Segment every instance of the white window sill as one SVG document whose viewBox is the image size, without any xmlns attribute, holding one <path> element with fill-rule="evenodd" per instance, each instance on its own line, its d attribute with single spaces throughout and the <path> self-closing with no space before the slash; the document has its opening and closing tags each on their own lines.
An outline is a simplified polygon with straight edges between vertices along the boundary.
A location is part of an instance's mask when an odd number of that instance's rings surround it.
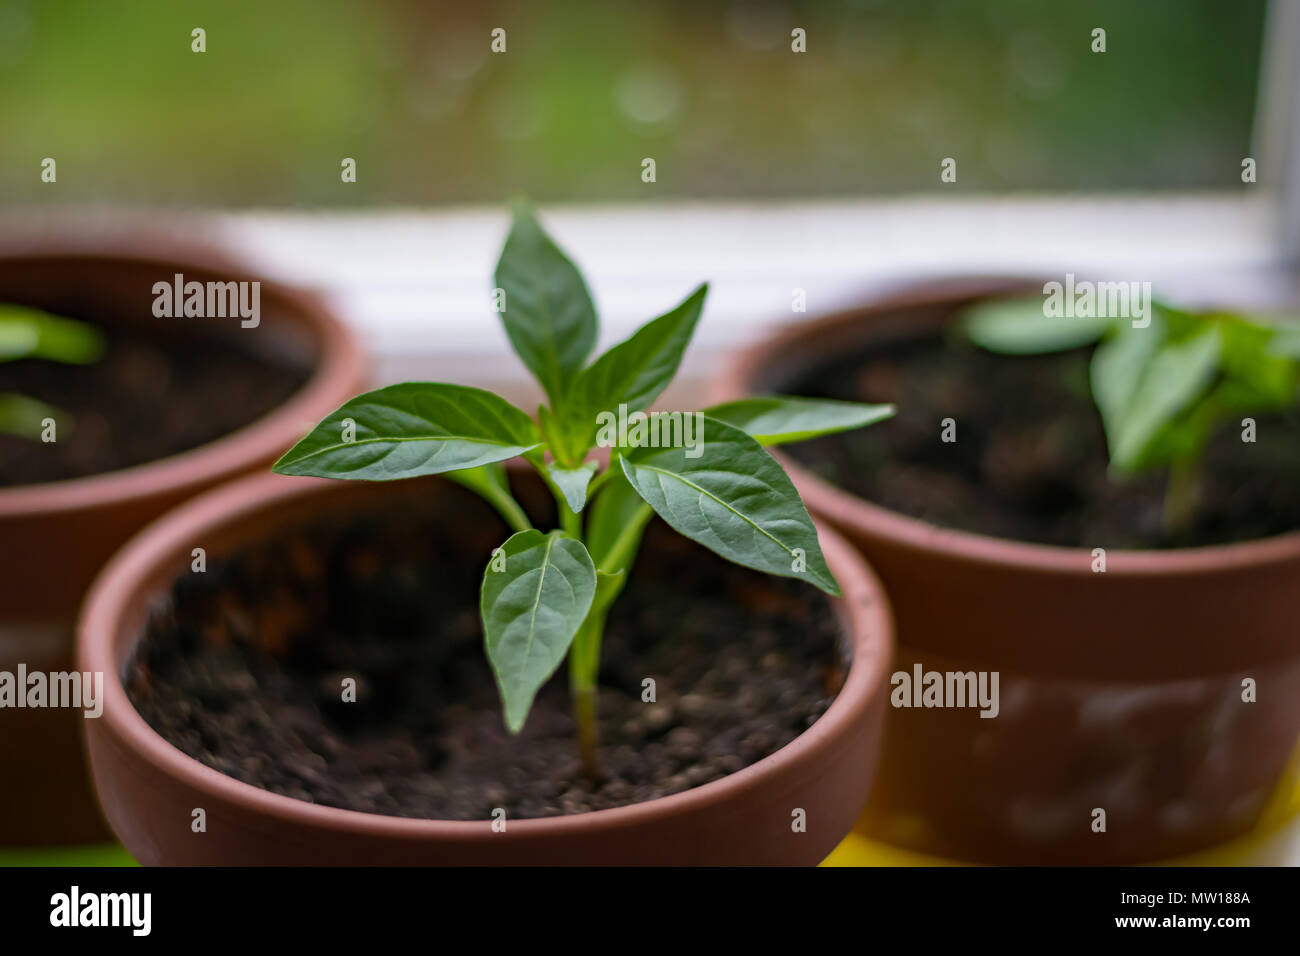
<svg viewBox="0 0 1300 956">
<path fill-rule="evenodd" d="M 544 221 L 587 274 L 602 318 L 602 346 L 623 337 L 638 323 L 671 307 L 703 279 L 711 282 L 710 298 L 676 394 L 692 393 L 725 351 L 752 339 L 773 324 L 794 321 L 851 304 L 893 285 L 928 277 L 967 275 L 1091 275 L 1152 281 L 1168 297 L 1275 308 L 1291 303 L 1295 284 L 1278 259 L 1276 204 L 1263 192 L 1244 195 L 1041 198 L 908 198 L 893 200 L 753 204 L 673 203 L 628 206 L 542 208 Z M 492 271 L 509 221 L 504 208 L 426 212 L 315 213 L 274 211 L 215 215 L 206 222 L 212 236 L 277 277 L 322 290 L 360 331 L 377 358 L 376 380 L 445 379 L 528 392 L 529 387 L 489 304 Z M 807 314 L 792 313 L 791 298 L 796 287 L 807 291 Z"/>
<path fill-rule="evenodd" d="M 929 278 L 968 276 L 1061 277 L 1067 272 L 1100 278 L 1150 280 L 1161 295 L 1175 300 L 1280 310 L 1300 300 L 1300 288 L 1281 255 L 1279 202 L 1262 186 L 1230 194 L 1054 196 L 1009 198 L 948 196 L 806 202 L 701 203 L 663 202 L 619 206 L 543 207 L 543 220 L 586 273 L 602 317 L 602 348 L 675 304 L 702 280 L 711 282 L 710 299 L 677 383 L 664 400 L 688 408 L 722 355 L 779 323 L 793 322 L 864 301 L 888 288 Z M 513 355 L 490 304 L 491 276 L 508 224 L 508 211 L 503 207 L 435 211 L 320 212 L 273 210 L 184 216 L 108 208 L 9 211 L 0 230 L 18 236 L 51 224 L 90 242 L 134 228 L 221 244 L 260 273 L 321 291 L 359 332 L 373 356 L 376 383 L 417 379 L 455 381 L 499 389 L 525 405 L 540 394 Z M 806 291 L 807 313 L 792 312 L 793 290 Z"/>
</svg>

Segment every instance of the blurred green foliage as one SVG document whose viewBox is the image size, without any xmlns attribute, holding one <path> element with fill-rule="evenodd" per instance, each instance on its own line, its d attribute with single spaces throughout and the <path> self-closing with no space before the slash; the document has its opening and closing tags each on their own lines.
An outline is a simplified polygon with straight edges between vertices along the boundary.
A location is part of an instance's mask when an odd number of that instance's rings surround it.
<svg viewBox="0 0 1300 956">
<path fill-rule="evenodd" d="M 359 205 L 495 201 L 521 191 L 543 200 L 633 200 L 653 197 L 816 196 L 899 192 L 1240 186 L 1240 159 L 1249 152 L 1265 0 L 988 0 L 713 2 L 706 0 L 483 0 L 278 0 L 271 4 L 221 0 L 0 0 L 0 201 L 19 204 L 94 200 L 192 205 Z M 947 155 L 958 159 L 958 185 L 941 187 L 938 163 Z M 639 177 L 645 156 L 657 161 L 658 183 L 648 188 Z M 358 183 L 340 183 L 342 157 L 358 160 Z M 58 184 L 40 182 L 41 159 L 58 161 Z M 507 53 L 488 51 L 493 27 L 507 29 Z M 790 30 L 807 30 L 807 54 L 791 53 Z M 1090 52 L 1092 28 L 1107 29 L 1107 53 Z M 207 53 L 190 52 L 192 28 L 207 30 Z"/>
<path fill-rule="evenodd" d="M 0 867 L 34 866 L 107 867 L 133 867 L 138 865 L 125 849 L 115 844 L 85 846 L 71 846 L 47 848 L 0 848 Z"/>
</svg>

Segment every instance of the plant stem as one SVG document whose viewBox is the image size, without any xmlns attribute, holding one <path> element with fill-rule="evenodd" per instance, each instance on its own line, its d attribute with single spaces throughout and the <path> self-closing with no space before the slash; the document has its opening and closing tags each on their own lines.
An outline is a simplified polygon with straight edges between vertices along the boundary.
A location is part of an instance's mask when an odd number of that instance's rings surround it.
<svg viewBox="0 0 1300 956">
<path fill-rule="evenodd" d="M 598 676 L 601 646 L 608 609 L 621 591 L 626 578 L 625 570 L 636 550 L 644 527 L 654 513 L 649 505 L 642 505 L 624 527 L 599 568 L 596 593 L 586 618 L 575 635 L 568 653 L 570 692 L 583 772 L 591 782 L 599 778 Z M 538 472 L 554 496 L 564 532 L 586 544 L 582 518 L 570 509 L 561 491 L 543 466 L 537 466 Z M 589 502 L 610 477 L 609 469 L 594 479 L 588 490 Z"/>
<path fill-rule="evenodd" d="M 583 527 L 581 517 L 570 509 L 563 493 L 551 476 L 544 464 L 532 462 L 537 472 L 551 492 L 555 500 L 562 528 L 565 533 L 579 541 L 583 541 Z"/>
<path fill-rule="evenodd" d="M 573 690 L 573 714 L 577 727 L 579 749 L 583 774 L 589 781 L 596 782 L 599 778 L 597 705 L 597 690 L 594 686 Z"/>
<path fill-rule="evenodd" d="M 598 781 L 600 773 L 598 759 L 597 690 L 594 686 L 575 693 L 573 702 L 574 714 L 578 729 L 579 747 L 583 773 L 590 782 Z"/>
<path fill-rule="evenodd" d="M 611 459 L 610 464 L 593 479 L 588 489 L 588 499 L 592 500 L 600 489 L 609 481 L 622 473 L 617 468 L 615 460 Z"/>
<path fill-rule="evenodd" d="M 573 713 L 578 732 L 580 750 L 584 773 L 593 781 L 600 773 L 597 758 L 598 738 L 597 701 L 600 652 L 608 609 L 621 591 L 626 579 L 626 570 L 639 543 L 642 531 L 653 513 L 649 505 L 643 505 L 627 523 L 600 567 L 596 594 L 591 609 L 575 637 L 568 656 Z"/>
<path fill-rule="evenodd" d="M 626 524 L 618 536 L 600 565 L 600 570 L 610 574 L 627 569 L 640 543 L 642 532 L 654 513 L 650 505 L 642 503 L 633 516 Z"/>
<path fill-rule="evenodd" d="M 599 735 L 597 711 L 600 653 L 608 609 L 621 591 L 626 580 L 626 574 L 599 573 L 592 605 L 569 650 L 569 672 L 573 714 L 577 728 L 584 773 L 593 781 L 600 775 L 597 754 Z"/>
<path fill-rule="evenodd" d="M 1180 536 L 1190 529 L 1200 503 L 1201 490 L 1199 461 L 1193 457 L 1174 461 L 1170 468 L 1163 509 L 1163 526 L 1166 536 L 1172 539 Z"/>
<path fill-rule="evenodd" d="M 566 502 L 561 495 L 557 503 L 564 532 L 577 540 L 582 540 L 582 522 L 580 516 L 574 513 L 568 506 Z"/>
<path fill-rule="evenodd" d="M 515 532 L 528 531 L 532 526 L 528 517 L 521 507 L 508 492 L 489 484 L 485 487 L 478 489 L 480 493 L 498 512 Z"/>
<path fill-rule="evenodd" d="M 584 775 L 594 782 L 600 775 L 597 754 L 599 735 L 597 712 L 597 681 L 600 642 L 603 635 L 604 611 L 593 608 L 579 630 L 569 651 L 569 670 L 573 715 L 577 729 L 580 754 Z"/>
</svg>

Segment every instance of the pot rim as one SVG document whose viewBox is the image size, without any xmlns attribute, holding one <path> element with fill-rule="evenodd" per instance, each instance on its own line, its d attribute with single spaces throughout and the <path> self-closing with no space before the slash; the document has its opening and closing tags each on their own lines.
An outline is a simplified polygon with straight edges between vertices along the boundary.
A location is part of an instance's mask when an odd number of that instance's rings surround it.
<svg viewBox="0 0 1300 956">
<path fill-rule="evenodd" d="M 887 538 L 914 551 L 940 552 L 986 567 L 1085 578 L 1091 578 L 1092 549 L 1029 542 L 936 525 L 874 503 L 838 487 L 801 466 L 778 448 L 772 451 L 794 479 L 810 508 L 855 532 Z M 786 323 L 773 329 L 725 363 L 710 394 L 710 404 L 770 393 L 760 385 L 780 361 L 801 369 L 813 367 L 826 356 L 835 337 L 903 308 L 945 306 L 1026 286 L 1026 279 L 962 277 L 913 282 L 869 298 L 864 304 L 826 314 L 807 322 Z M 1300 558 L 1300 529 L 1259 539 L 1175 549 L 1106 549 L 1107 573 L 1136 577 L 1209 574 L 1258 568 Z"/>
<path fill-rule="evenodd" d="M 171 271 L 201 270 L 207 272 L 244 274 L 258 278 L 263 292 L 282 303 L 294 316 L 293 321 L 309 335 L 317 352 L 310 377 L 288 399 L 255 420 L 200 446 L 126 468 L 64 480 L 0 488 L 0 519 L 108 508 L 170 492 L 179 492 L 212 483 L 213 477 L 237 473 L 260 461 L 270 460 L 293 443 L 315 422 L 338 381 L 362 382 L 366 362 L 349 329 L 317 293 L 259 276 L 258 272 L 217 248 L 131 233 L 124 237 L 79 241 L 74 238 L 57 236 L 0 245 L 0 263 L 86 261 L 102 265 L 152 266 Z"/>
<path fill-rule="evenodd" d="M 114 556 L 94 582 L 77 624 L 77 668 L 105 673 L 104 708 L 99 718 L 113 744 L 204 795 L 276 820 L 309 825 L 333 832 L 445 842 L 484 840 L 487 820 L 459 821 L 404 818 L 312 804 L 256 787 L 214 770 L 179 750 L 150 727 L 126 697 L 119 662 L 139 638 L 119 638 L 120 621 L 146 580 L 188 552 L 195 537 L 337 485 L 329 479 L 293 478 L 268 473 L 245 477 L 203 494 L 151 523 Z M 789 766 L 796 766 L 853 732 L 853 728 L 866 722 L 876 695 L 884 695 L 894 645 L 892 616 L 882 585 L 863 558 L 834 531 L 819 523 L 818 531 L 823 551 L 843 590 L 843 598 L 830 598 L 854 654 L 842 687 L 824 714 L 813 725 L 776 752 L 724 778 L 671 795 L 621 807 L 552 817 L 510 820 L 508 833 L 518 839 L 563 835 L 577 830 L 622 828 L 734 799 L 749 788 L 779 779 Z"/>
</svg>

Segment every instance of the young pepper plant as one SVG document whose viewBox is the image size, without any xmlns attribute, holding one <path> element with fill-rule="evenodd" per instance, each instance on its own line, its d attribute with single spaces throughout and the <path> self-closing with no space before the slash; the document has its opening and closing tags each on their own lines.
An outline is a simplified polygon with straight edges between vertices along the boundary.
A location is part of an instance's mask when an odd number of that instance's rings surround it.
<svg viewBox="0 0 1300 956">
<path fill-rule="evenodd" d="M 25 359 L 39 359 L 66 364 L 91 364 L 101 357 L 104 347 L 103 335 L 97 328 L 84 322 L 52 315 L 41 310 L 19 305 L 0 303 L 0 363 Z M 40 437 L 42 419 L 60 417 L 59 410 L 28 396 L 13 392 L 0 392 L 0 432 L 33 439 Z"/>
<path fill-rule="evenodd" d="M 780 576 L 804 579 L 833 596 L 840 592 L 818 545 L 816 530 L 791 481 L 764 446 L 865 426 L 891 416 L 893 407 L 772 397 L 730 402 L 691 416 L 702 430 L 689 445 L 639 442 L 636 427 L 616 437 L 604 468 L 588 453 L 610 441 L 601 429 L 614 415 L 644 413 L 674 377 L 704 306 L 707 286 L 702 284 L 676 306 L 587 364 L 598 335 L 598 319 L 585 280 L 524 205 L 519 206 L 497 267 L 494 299 L 511 345 L 547 394 L 535 420 L 500 397 L 477 388 L 441 383 L 401 383 L 359 395 L 328 416 L 273 466 L 280 474 L 383 481 L 442 474 L 483 496 L 514 531 L 491 557 L 483 576 L 480 601 L 486 652 L 497 683 L 508 730 L 521 731 L 537 692 L 566 659 L 581 758 L 588 774 L 597 774 L 597 680 L 606 615 L 624 586 L 647 522 L 657 513 L 675 530 L 736 563 Z M 555 497 L 559 529 L 537 530 L 510 490 L 502 462 L 519 456 L 529 463 Z"/>
<path fill-rule="evenodd" d="M 1095 345 L 1090 364 L 1090 386 L 1105 429 L 1111 473 L 1119 479 L 1162 468 L 1168 471 L 1163 517 L 1165 533 L 1173 539 L 1191 527 L 1200 499 L 1204 448 L 1219 428 L 1240 414 L 1267 414 L 1293 404 L 1300 378 L 1300 337 L 1295 330 L 1220 311 L 1195 315 L 1158 302 L 1151 305 L 1149 325 L 1136 325 L 1127 318 L 1045 316 L 1041 297 L 983 302 L 964 314 L 965 333 L 979 346 L 998 353 L 1019 355 L 1042 354 Z"/>
</svg>

